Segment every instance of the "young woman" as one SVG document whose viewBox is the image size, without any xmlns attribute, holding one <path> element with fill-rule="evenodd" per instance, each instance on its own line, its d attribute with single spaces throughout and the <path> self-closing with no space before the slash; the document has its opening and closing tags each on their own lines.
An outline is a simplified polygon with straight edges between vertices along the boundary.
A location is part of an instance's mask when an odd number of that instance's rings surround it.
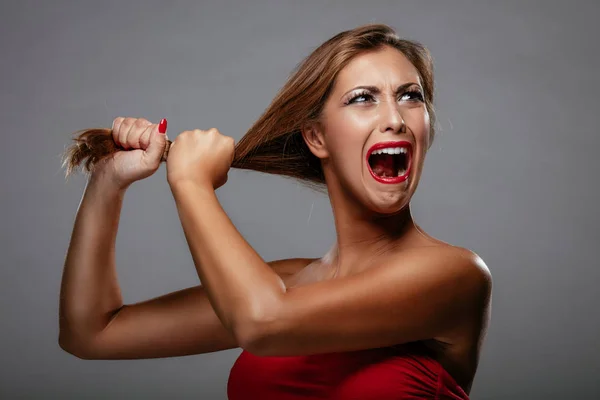
<svg viewBox="0 0 600 400">
<path fill-rule="evenodd" d="M 326 41 L 303 61 L 259 120 L 238 143 L 215 129 L 184 131 L 172 142 L 166 138 L 166 120 L 157 125 L 140 118 L 115 118 L 111 130 L 94 129 L 78 132 L 77 143 L 64 154 L 68 174 L 84 160 L 90 175 L 78 212 L 64 268 L 60 302 L 60 347 L 83 359 L 134 359 L 190 355 L 241 347 L 243 351 L 232 368 L 228 383 L 229 399 L 380 399 L 437 398 L 468 399 L 490 317 L 492 279 L 488 268 L 474 252 L 435 239 L 421 230 L 411 216 L 410 201 L 418 185 L 426 154 L 434 138 L 433 75 L 430 53 L 418 43 L 398 38 L 389 26 L 375 24 L 343 32 Z M 292 177 L 329 193 L 338 239 L 326 256 L 319 259 L 287 259 L 264 262 L 240 235 L 220 205 L 214 191 L 225 183 L 231 166 Z M 168 180 L 202 285 L 131 305 L 123 305 L 115 269 L 114 248 L 121 205 L 126 188 L 135 181 L 152 175 L 166 159 Z"/>
</svg>

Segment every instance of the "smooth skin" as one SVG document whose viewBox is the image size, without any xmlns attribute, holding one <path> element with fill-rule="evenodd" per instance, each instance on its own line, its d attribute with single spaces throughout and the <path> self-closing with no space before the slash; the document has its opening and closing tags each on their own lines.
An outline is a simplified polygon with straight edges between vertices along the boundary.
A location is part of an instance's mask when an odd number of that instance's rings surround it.
<svg viewBox="0 0 600 400">
<path fill-rule="evenodd" d="M 61 293 L 61 330 L 59 342 L 63 349 L 81 358 L 106 359 L 167 357 L 211 352 L 239 346 L 258 355 L 299 355 L 356 350 L 422 341 L 436 351 L 441 364 L 469 394 L 490 316 L 492 281 L 487 265 L 471 251 L 444 243 L 424 233 L 413 221 L 409 203 L 419 181 L 429 143 L 429 117 L 423 101 L 413 92 L 421 90 L 419 74 L 401 52 L 388 47 L 357 56 L 341 71 L 318 124 L 308 125 L 301 132 L 311 151 L 322 160 L 335 220 L 338 250 L 329 268 L 334 272 L 325 279 L 306 277 L 303 284 L 290 287 L 287 283 L 314 259 L 287 259 L 265 263 L 234 227 L 219 203 L 214 191 L 225 183 L 233 155 L 233 140 L 214 129 L 181 132 L 172 144 L 167 163 L 167 176 L 201 285 L 132 305 L 123 305 L 114 266 L 114 244 L 125 187 L 115 184 L 114 175 L 99 172 L 91 176 L 80 206 L 66 262 Z M 388 186 L 374 180 L 367 171 L 365 155 L 371 145 L 386 140 L 408 140 L 413 146 L 413 166 L 408 181 Z M 122 119 L 129 124 L 143 124 L 134 119 Z M 356 86 L 370 86 L 366 93 Z"/>
</svg>

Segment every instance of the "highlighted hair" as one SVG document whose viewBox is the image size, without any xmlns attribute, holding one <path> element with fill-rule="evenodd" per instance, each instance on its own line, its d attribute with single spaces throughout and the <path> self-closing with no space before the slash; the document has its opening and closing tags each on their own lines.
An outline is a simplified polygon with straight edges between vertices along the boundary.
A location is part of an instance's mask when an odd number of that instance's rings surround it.
<svg viewBox="0 0 600 400">
<path fill-rule="evenodd" d="M 318 47 L 296 67 L 284 85 L 268 107 L 236 145 L 232 168 L 252 170 L 296 179 L 306 186 L 320 192 L 326 191 L 325 180 L 320 160 L 311 153 L 302 136 L 301 129 L 306 123 L 318 121 L 339 72 L 357 55 L 389 46 L 401 51 L 418 71 L 423 87 L 426 107 L 430 117 L 430 144 L 434 141 L 435 113 L 433 105 L 434 91 L 433 62 L 429 51 L 418 42 L 399 38 L 392 28 L 383 24 L 369 24 L 337 34 Z M 74 143 L 62 155 L 67 178 L 82 162 L 85 171 L 90 172 L 98 161 L 121 149 L 113 141 L 110 129 L 97 128 L 75 131 Z M 167 159 L 170 140 L 163 156 L 163 162 Z"/>
</svg>

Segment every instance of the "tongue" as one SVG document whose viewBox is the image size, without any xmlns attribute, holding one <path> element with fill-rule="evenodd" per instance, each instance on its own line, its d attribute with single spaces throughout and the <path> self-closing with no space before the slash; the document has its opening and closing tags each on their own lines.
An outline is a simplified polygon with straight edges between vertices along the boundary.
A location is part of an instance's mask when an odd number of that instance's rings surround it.
<svg viewBox="0 0 600 400">
<path fill-rule="evenodd" d="M 380 176 L 384 176 L 391 177 L 395 176 L 396 172 L 396 168 L 394 168 L 394 160 L 392 155 L 384 154 L 378 154 L 372 156 L 371 168 L 376 175 Z"/>
</svg>

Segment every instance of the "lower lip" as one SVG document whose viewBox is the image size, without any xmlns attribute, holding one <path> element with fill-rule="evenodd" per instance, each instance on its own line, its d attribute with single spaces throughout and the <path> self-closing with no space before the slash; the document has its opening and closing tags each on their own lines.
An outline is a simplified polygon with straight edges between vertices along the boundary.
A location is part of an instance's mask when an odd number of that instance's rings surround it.
<svg viewBox="0 0 600 400">
<path fill-rule="evenodd" d="M 370 173 L 373 178 L 377 181 L 381 183 L 388 184 L 396 184 L 401 183 L 407 180 L 409 176 L 411 169 L 412 158 L 412 154 L 409 154 L 409 160 L 407 168 L 404 174 L 400 176 L 396 177 L 383 177 L 379 176 L 373 172 L 370 166 L 368 160 L 367 156 L 367 166 Z"/>
</svg>

